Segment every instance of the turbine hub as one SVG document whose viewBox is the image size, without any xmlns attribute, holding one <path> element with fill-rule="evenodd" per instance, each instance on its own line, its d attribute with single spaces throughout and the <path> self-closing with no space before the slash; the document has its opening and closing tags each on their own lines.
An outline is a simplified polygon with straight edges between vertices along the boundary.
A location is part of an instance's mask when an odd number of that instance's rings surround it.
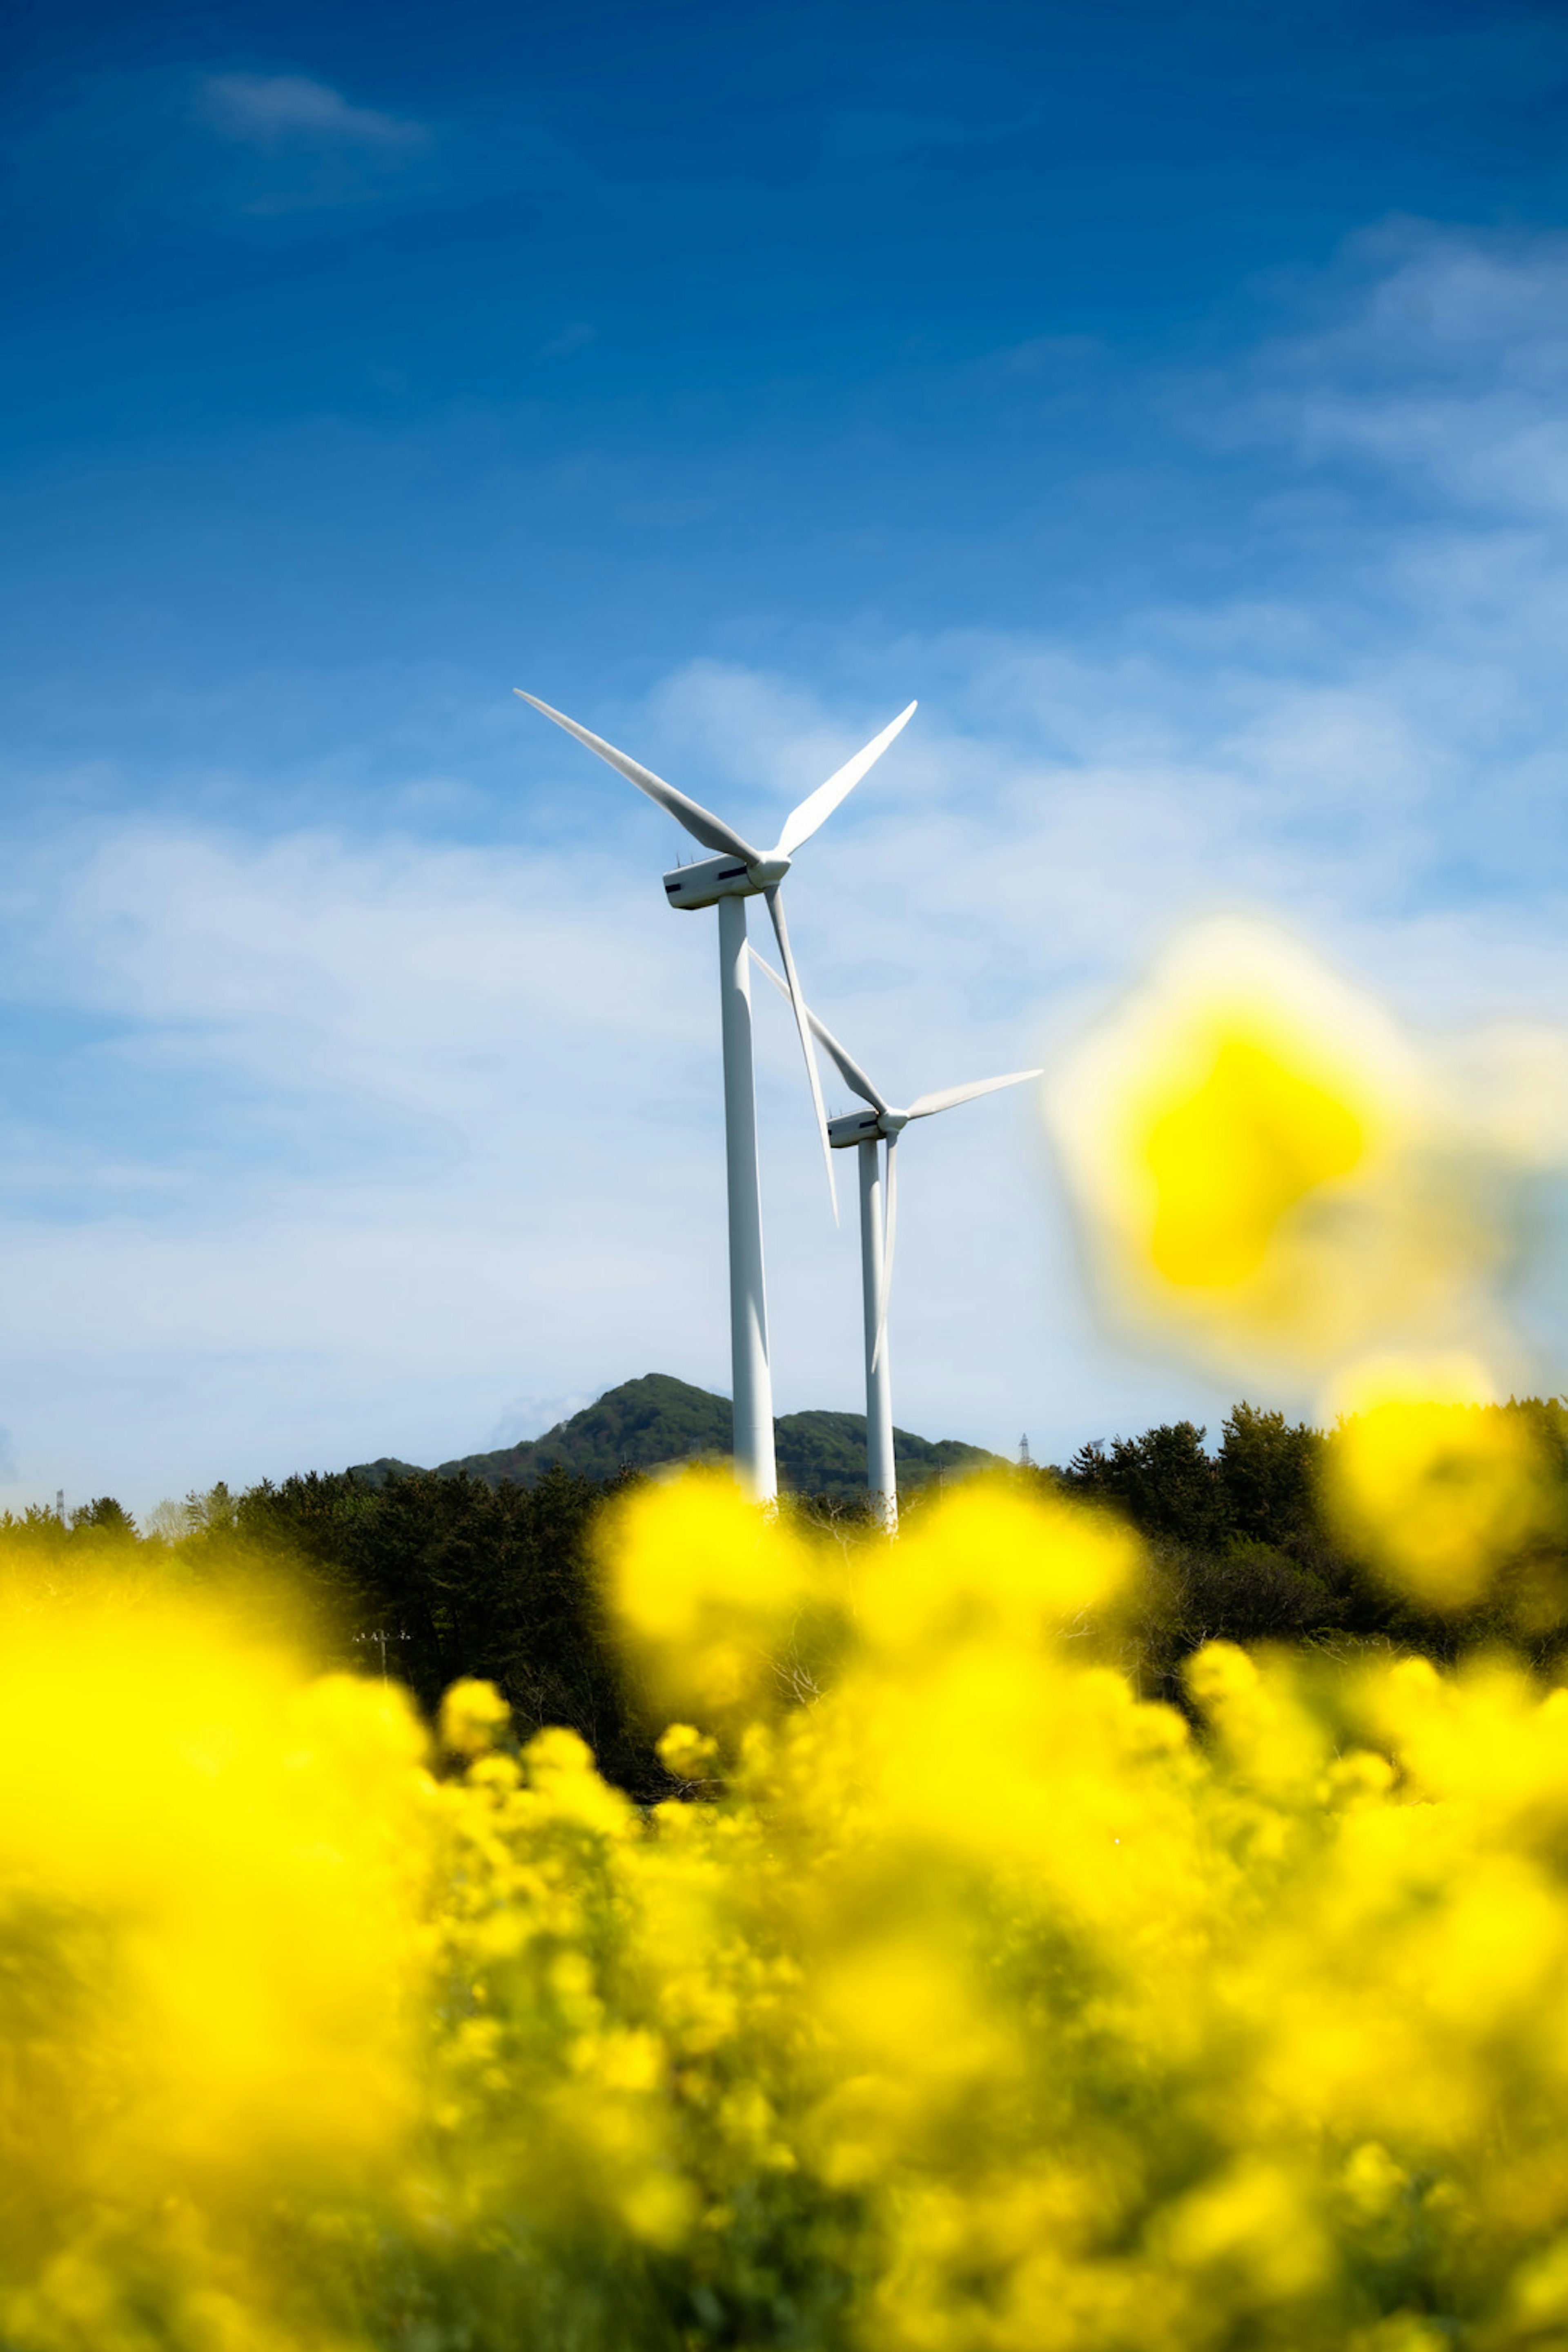
<svg viewBox="0 0 1568 2352">
<path fill-rule="evenodd" d="M 747 868 L 749 877 L 759 889 L 764 889 L 779 884 L 790 869 L 791 859 L 776 854 L 759 859 Z"/>
</svg>

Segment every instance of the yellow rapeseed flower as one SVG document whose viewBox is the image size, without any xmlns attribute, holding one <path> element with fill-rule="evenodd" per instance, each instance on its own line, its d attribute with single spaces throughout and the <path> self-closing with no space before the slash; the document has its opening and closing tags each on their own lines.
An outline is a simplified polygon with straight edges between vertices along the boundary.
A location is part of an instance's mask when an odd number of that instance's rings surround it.
<svg viewBox="0 0 1568 2352">
<path fill-rule="evenodd" d="M 1482 1181 L 1477 1137 L 1461 1128 L 1448 1090 L 1374 1003 L 1281 935 L 1259 924 L 1228 920 L 1201 925 L 1176 940 L 1121 1009 L 1087 1038 L 1060 1073 L 1051 1095 L 1053 1133 L 1102 1295 L 1120 1318 L 1236 1369 L 1317 1372 L 1399 1329 L 1444 1330 L 1472 1317 L 1499 1244 L 1494 1202 Z"/>
<path fill-rule="evenodd" d="M 1558 1482 L 1526 1417 L 1485 1407 L 1479 1367 L 1394 1362 L 1368 1367 L 1341 1391 L 1352 1404 L 1327 1453 L 1323 1487 L 1327 1515 L 1342 1540 L 1373 1561 L 1392 1581 L 1429 1605 L 1443 1609 L 1465 1608 L 1480 1597 L 1507 1560 L 1564 1532 Z"/>
</svg>

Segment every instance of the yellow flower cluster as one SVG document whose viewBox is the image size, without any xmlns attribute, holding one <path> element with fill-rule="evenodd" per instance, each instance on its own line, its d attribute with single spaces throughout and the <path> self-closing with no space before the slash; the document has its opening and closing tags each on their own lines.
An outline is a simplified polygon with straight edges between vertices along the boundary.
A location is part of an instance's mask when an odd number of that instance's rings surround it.
<svg viewBox="0 0 1568 2352">
<path fill-rule="evenodd" d="M 1049 1095 L 1050 1127 L 1102 1300 L 1121 1323 L 1242 1377 L 1326 1379 L 1393 1345 L 1431 1355 L 1465 1347 L 1498 1368 L 1521 1355 L 1502 1283 L 1522 1227 L 1515 1203 L 1521 1177 L 1568 1157 L 1561 1111 L 1568 1069 L 1562 1040 L 1511 1035 L 1436 1044 L 1409 1038 L 1374 1000 L 1271 926 L 1229 919 L 1195 926 L 1172 942 L 1140 987 L 1064 1061 Z"/>
<path fill-rule="evenodd" d="M 428 1979 L 428 1803 L 420 1788 L 421 1735 L 400 1695 L 341 1675 L 311 1680 L 298 1660 L 191 1606 L 103 1584 L 51 1592 L 7 1560 L 0 1622 L 0 2340 L 20 2347 L 221 2346 L 228 2352 L 327 2340 L 303 2277 L 347 2261 L 418 2121 L 417 2063 Z"/>
<path fill-rule="evenodd" d="M 1254 1660 L 1216 1644 L 1190 1664 L 1190 1714 L 1141 1696 L 1122 1626 L 1142 1574 L 1132 1540 L 1108 1521 L 1000 1484 L 943 1496 L 898 1542 L 827 1543 L 701 1477 L 633 1496 L 604 1532 L 611 1598 L 641 1686 L 681 1713 L 660 1749 L 685 1794 L 645 1810 L 603 1781 L 575 1735 L 546 1730 L 516 1752 L 494 1692 L 468 1682 L 451 1692 L 433 1749 L 395 1690 L 309 1674 L 284 1652 L 150 1592 L 36 1600 L 9 1613 L 0 1651 L 0 2340 L 17 2352 L 498 2352 L 793 2345 L 864 2352 L 1188 2352 L 1258 2346 L 1304 2352 L 1540 2352 L 1568 2341 L 1568 1704 L 1499 1662 L 1445 1679 L 1423 1661 Z"/>
<path fill-rule="evenodd" d="M 1048 1107 L 1054 1139 L 1102 1301 L 1123 1328 L 1267 1388 L 1315 1389 L 1323 1417 L 1341 1421 L 1323 1504 L 1340 1538 L 1425 1606 L 1458 1611 L 1475 1602 L 1504 1563 L 1563 1539 L 1553 1479 L 1524 1425 L 1475 1412 L 1534 1366 L 1506 1296 L 1526 1223 L 1519 1204 L 1531 1174 L 1568 1162 L 1564 1040 L 1522 1033 L 1418 1046 L 1372 999 L 1268 925 L 1225 919 L 1195 926 L 1172 942 L 1142 985 L 1063 1065 Z"/>
</svg>

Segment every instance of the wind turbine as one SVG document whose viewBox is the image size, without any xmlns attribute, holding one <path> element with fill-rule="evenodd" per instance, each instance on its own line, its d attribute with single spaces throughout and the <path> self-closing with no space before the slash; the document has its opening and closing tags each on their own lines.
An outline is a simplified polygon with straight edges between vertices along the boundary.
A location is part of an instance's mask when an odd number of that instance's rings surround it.
<svg viewBox="0 0 1568 2352">
<path fill-rule="evenodd" d="M 795 855 L 898 735 L 917 709 L 914 700 L 868 745 L 789 814 L 775 846 L 765 852 L 667 782 L 574 720 L 520 688 L 514 692 L 604 760 L 683 825 L 713 856 L 664 875 L 664 890 L 671 907 L 691 910 L 717 905 L 719 912 L 721 1024 L 725 1107 L 734 1453 L 736 1474 L 759 1501 L 773 1501 L 777 1485 L 762 1229 L 745 900 L 755 894 L 764 896 L 786 976 L 780 983 L 792 1004 L 806 1065 L 835 1218 L 837 1213 L 829 1137 L 808 1020 L 789 943 L 780 889 Z"/>
<path fill-rule="evenodd" d="M 852 1091 L 868 1106 L 867 1111 L 847 1113 L 828 1122 L 827 1134 L 832 1149 L 858 1148 L 860 1182 L 860 1224 L 867 1400 L 868 1485 L 873 1510 L 889 1533 L 896 1532 L 898 1512 L 887 1321 L 897 1221 L 896 1148 L 903 1129 L 911 1122 L 1043 1074 L 1038 1068 L 984 1079 L 921 1095 L 904 1110 L 890 1107 L 859 1066 L 815 1013 L 806 1009 L 806 1022 Z M 752 949 L 753 959 L 786 998 L 791 993 L 784 980 Z M 886 1141 L 885 1197 L 881 1146 Z"/>
</svg>

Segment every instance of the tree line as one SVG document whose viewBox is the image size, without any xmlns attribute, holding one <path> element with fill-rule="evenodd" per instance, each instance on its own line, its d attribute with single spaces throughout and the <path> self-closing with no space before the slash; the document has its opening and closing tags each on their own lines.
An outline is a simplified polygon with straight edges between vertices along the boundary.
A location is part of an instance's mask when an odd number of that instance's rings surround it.
<svg viewBox="0 0 1568 2352">
<path fill-rule="evenodd" d="M 156 1532 L 144 1538 L 115 1499 L 101 1496 L 62 1519 L 40 1508 L 0 1519 L 5 1558 L 63 1571 L 89 1556 L 219 1590 L 241 1580 L 248 1596 L 274 1594 L 280 1619 L 330 1663 L 402 1681 L 428 1712 L 453 1681 L 471 1675 L 495 1682 L 523 1727 L 564 1723 L 583 1734 L 608 1776 L 642 1796 L 668 1786 L 605 1625 L 591 1559 L 593 1521 L 620 1485 L 553 1466 L 531 1486 L 416 1471 L 374 1486 L 352 1473 L 300 1475 L 232 1495 L 224 1485 L 155 1515 Z M 1064 1467 L 1023 1467 L 1009 1474 L 1030 1486 L 1112 1508 L 1144 1537 L 1152 1567 L 1149 1601 L 1134 1634 L 1147 1687 L 1177 1694 L 1182 1659 L 1206 1640 L 1391 1645 L 1448 1660 L 1466 1648 L 1504 1638 L 1546 1660 L 1568 1619 L 1568 1412 L 1560 1401 L 1531 1401 L 1483 1410 L 1528 1417 L 1539 1455 L 1552 1465 L 1564 1499 L 1563 1545 L 1512 1563 L 1481 1603 L 1454 1615 L 1423 1612 L 1331 1537 L 1318 1503 L 1329 1434 L 1243 1402 L 1231 1412 L 1211 1454 L 1204 1428 L 1186 1420 L 1080 1449 Z M 795 1506 L 852 1540 L 865 1507 L 827 1495 Z M 910 1498 L 910 1521 L 937 1499 L 934 1487 Z"/>
<path fill-rule="evenodd" d="M 1144 1537 L 1154 1570 L 1143 1647 L 1152 1670 L 1168 1688 L 1174 1685 L 1182 1658 L 1206 1641 L 1312 1643 L 1342 1652 L 1359 1643 L 1418 1652 L 1445 1662 L 1477 1648 L 1505 1643 L 1543 1665 L 1562 1647 L 1568 1619 L 1568 1411 L 1561 1399 L 1533 1399 L 1471 1409 L 1481 1417 L 1523 1422 L 1532 1454 L 1562 1501 L 1557 1540 L 1537 1538 L 1502 1569 L 1476 1604 L 1447 1612 L 1421 1606 L 1335 1534 L 1322 1506 L 1325 1474 L 1337 1435 L 1240 1402 L 1223 1423 L 1220 1444 L 1210 1454 L 1205 1429 L 1188 1420 L 1151 1429 L 1138 1437 L 1083 1446 L 1065 1467 L 1038 1473 L 1043 1484 L 1112 1508 Z"/>
</svg>

